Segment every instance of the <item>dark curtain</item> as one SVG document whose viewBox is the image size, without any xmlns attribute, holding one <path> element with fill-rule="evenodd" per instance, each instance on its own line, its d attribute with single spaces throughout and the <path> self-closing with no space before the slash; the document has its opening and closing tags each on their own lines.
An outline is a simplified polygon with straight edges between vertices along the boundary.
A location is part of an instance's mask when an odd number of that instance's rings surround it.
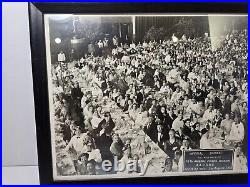
<svg viewBox="0 0 250 187">
<path fill-rule="evenodd" d="M 166 32 L 166 37 L 168 38 L 172 36 L 172 34 L 176 32 L 176 30 L 175 26 L 178 22 L 181 17 L 167 16 L 162 17 L 160 16 L 136 16 L 135 25 L 136 23 L 136 40 L 139 41 L 143 41 L 143 39 L 147 31 L 153 26 L 157 28 L 163 27 Z M 204 16 L 202 17 L 192 17 L 195 29 L 196 29 L 197 36 L 200 36 L 206 32 L 209 32 L 208 16 Z"/>
<path fill-rule="evenodd" d="M 135 21 L 136 27 L 136 40 L 138 41 L 142 41 L 145 34 L 150 28 L 154 26 L 154 27 L 158 28 L 159 27 L 165 27 L 163 28 L 167 30 L 165 31 L 170 31 L 172 27 L 176 21 L 176 17 L 156 17 L 140 16 L 136 16 Z"/>
</svg>

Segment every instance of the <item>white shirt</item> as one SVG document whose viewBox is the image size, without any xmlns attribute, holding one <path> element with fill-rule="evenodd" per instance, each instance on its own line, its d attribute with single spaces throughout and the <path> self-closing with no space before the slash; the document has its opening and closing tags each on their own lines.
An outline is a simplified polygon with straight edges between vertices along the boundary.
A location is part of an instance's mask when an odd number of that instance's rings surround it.
<svg viewBox="0 0 250 187">
<path fill-rule="evenodd" d="M 97 162 L 101 162 L 102 160 L 101 156 L 100 151 L 99 149 L 94 149 L 90 152 L 85 152 L 89 154 L 89 156 L 88 160 L 91 160 L 92 159 L 96 161 Z"/>
<path fill-rule="evenodd" d="M 178 38 L 176 36 L 172 36 L 172 41 L 174 42 L 178 42 Z"/>
<path fill-rule="evenodd" d="M 198 77 L 194 74 L 196 73 L 190 72 L 188 75 L 188 79 L 196 79 Z"/>
<path fill-rule="evenodd" d="M 236 171 L 247 171 L 248 167 L 247 169 L 247 160 L 245 156 L 243 154 L 238 156 L 238 158 L 236 154 L 234 154 L 233 170 Z"/>
<path fill-rule="evenodd" d="M 168 54 L 167 56 L 166 54 L 165 61 L 167 63 L 169 63 L 171 58 L 172 57 Z"/>
<path fill-rule="evenodd" d="M 108 47 L 108 40 L 105 40 L 103 41 L 104 47 Z"/>
<path fill-rule="evenodd" d="M 122 62 L 129 63 L 130 61 L 130 57 L 125 55 L 126 56 L 123 56 L 121 60 Z"/>
<path fill-rule="evenodd" d="M 160 142 L 162 137 L 163 137 L 163 134 L 158 132 L 158 139 L 157 137 L 158 142 Z"/>
<path fill-rule="evenodd" d="M 181 131 L 181 127 L 182 129 L 184 125 L 184 122 L 178 118 L 177 118 L 173 121 L 172 128 L 173 129 L 176 131 L 180 132 Z"/>
<path fill-rule="evenodd" d="M 100 41 L 97 43 L 99 48 L 103 48 L 103 43 Z"/>
<path fill-rule="evenodd" d="M 93 115 L 91 122 L 92 128 L 95 129 L 97 128 L 99 124 L 103 119 L 98 117 L 99 116 Z"/>
<path fill-rule="evenodd" d="M 118 39 L 116 38 L 111 39 L 113 40 L 113 45 L 116 45 L 117 47 L 118 43 Z"/>
<path fill-rule="evenodd" d="M 59 53 L 58 56 L 58 60 L 59 62 L 63 62 L 67 59 L 66 58 L 64 53 Z"/>
<path fill-rule="evenodd" d="M 54 87 L 54 94 L 56 94 L 63 93 L 63 89 L 60 85 L 59 87 Z"/>
<path fill-rule="evenodd" d="M 207 137 L 207 134 L 205 134 L 201 137 L 200 142 L 200 149 L 214 149 L 214 148 Z"/>
<path fill-rule="evenodd" d="M 237 124 L 234 122 L 233 121 L 229 137 L 227 138 L 232 141 L 239 142 L 243 141 L 244 137 L 244 126 L 241 122 Z"/>
<path fill-rule="evenodd" d="M 202 122 L 203 120 L 204 122 L 209 120 L 212 121 L 215 115 L 215 113 L 212 109 L 211 113 L 209 110 L 206 110 L 203 116 Z"/>
<path fill-rule="evenodd" d="M 232 121 L 230 120 L 225 119 L 221 121 L 220 127 L 226 134 L 230 134 L 231 129 L 232 125 Z"/>
<path fill-rule="evenodd" d="M 135 48 L 136 47 L 134 43 L 132 43 L 131 45 L 130 43 L 130 48 Z"/>
<path fill-rule="evenodd" d="M 72 137 L 70 141 L 66 147 L 65 150 L 67 151 L 71 148 L 75 150 L 77 153 L 78 154 L 82 153 L 82 152 L 84 149 L 84 143 L 88 136 L 85 132 L 84 134 L 82 134 L 79 136 L 76 135 Z"/>
</svg>

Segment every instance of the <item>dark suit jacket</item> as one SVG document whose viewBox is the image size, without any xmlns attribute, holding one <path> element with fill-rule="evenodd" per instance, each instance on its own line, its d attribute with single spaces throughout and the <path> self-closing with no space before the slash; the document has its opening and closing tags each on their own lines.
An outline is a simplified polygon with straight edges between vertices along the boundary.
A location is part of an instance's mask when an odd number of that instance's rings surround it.
<svg viewBox="0 0 250 187">
<path fill-rule="evenodd" d="M 217 109 L 221 110 L 222 108 L 222 103 L 220 99 L 221 98 L 215 97 L 214 102 L 214 108 Z"/>
<path fill-rule="evenodd" d="M 168 140 L 167 139 L 166 133 L 162 132 L 161 134 L 161 138 L 159 140 L 158 137 L 158 133 L 157 131 L 154 135 L 154 139 L 152 139 L 163 151 L 164 147 L 164 143 Z"/>
<path fill-rule="evenodd" d="M 143 94 L 140 92 L 138 94 L 137 92 L 136 98 L 136 102 L 140 105 L 142 102 L 144 98 Z"/>
<path fill-rule="evenodd" d="M 179 149 L 181 145 L 179 141 L 177 139 L 172 145 L 169 141 L 168 139 L 165 143 L 164 148 L 164 150 L 169 157 L 173 159 L 174 158 L 175 150 L 173 150 L 174 147 L 178 147 L 176 148 Z"/>
<path fill-rule="evenodd" d="M 167 114 L 166 123 L 167 127 L 170 129 L 172 128 L 172 124 L 175 119 L 176 119 L 176 115 L 174 114 L 173 113 L 172 118 L 168 115 Z"/>
<path fill-rule="evenodd" d="M 154 142 L 155 136 L 155 135 L 157 132 L 157 125 L 154 121 L 149 124 L 149 125 L 144 127 L 144 131 Z"/>
<path fill-rule="evenodd" d="M 191 129 L 185 125 L 184 125 L 182 130 L 182 134 L 185 136 L 186 136 L 190 137 L 191 135 Z"/>
<path fill-rule="evenodd" d="M 71 95 L 73 99 L 82 98 L 83 94 L 80 88 L 79 87 L 77 88 L 72 88 L 71 93 Z"/>
<path fill-rule="evenodd" d="M 114 129 L 115 125 L 115 124 L 111 118 L 108 123 L 107 121 L 106 123 L 106 121 L 104 118 L 99 124 L 97 128 L 93 130 L 92 134 L 95 136 L 100 133 L 101 130 L 104 129 L 105 129 L 105 132 L 109 134 Z"/>
<path fill-rule="evenodd" d="M 211 86 L 215 89 L 219 89 L 220 88 L 220 84 L 218 80 L 216 79 L 212 80 L 211 78 L 208 84 L 208 86 Z"/>
<path fill-rule="evenodd" d="M 227 113 L 230 114 L 231 112 L 231 101 L 229 100 L 225 100 L 223 104 L 222 103 L 222 107 L 221 112 L 223 116 Z"/>
</svg>

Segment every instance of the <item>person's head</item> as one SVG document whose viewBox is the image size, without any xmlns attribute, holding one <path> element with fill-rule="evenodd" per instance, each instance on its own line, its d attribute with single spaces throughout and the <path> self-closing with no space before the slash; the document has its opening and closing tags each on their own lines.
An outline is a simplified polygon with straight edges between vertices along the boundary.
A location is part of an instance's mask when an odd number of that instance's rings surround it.
<svg viewBox="0 0 250 187">
<path fill-rule="evenodd" d="M 137 108 L 137 106 L 135 102 L 132 106 L 133 110 L 136 110 Z"/>
<path fill-rule="evenodd" d="M 142 103 L 139 107 L 139 111 L 142 112 L 144 111 L 144 107 Z"/>
<path fill-rule="evenodd" d="M 240 123 L 240 117 L 237 115 L 235 115 L 234 121 L 236 124 Z"/>
<path fill-rule="evenodd" d="M 190 127 L 190 119 L 188 119 L 185 121 L 185 125 L 188 127 Z"/>
<path fill-rule="evenodd" d="M 67 105 L 67 102 L 65 98 L 63 98 L 62 101 L 63 105 Z"/>
<path fill-rule="evenodd" d="M 90 140 L 88 140 L 86 146 L 87 151 L 90 152 L 93 150 L 94 146 L 93 147 L 93 142 Z"/>
<path fill-rule="evenodd" d="M 235 87 L 235 85 L 233 81 L 230 82 L 230 87 Z"/>
<path fill-rule="evenodd" d="M 137 161 L 139 160 L 139 156 L 136 154 L 134 154 L 133 157 L 134 160 Z"/>
<path fill-rule="evenodd" d="M 196 100 L 193 98 L 192 97 L 191 102 L 194 104 L 196 104 Z"/>
<path fill-rule="evenodd" d="M 96 161 L 93 159 L 91 159 L 87 164 L 87 171 L 89 175 L 95 175 L 96 173 L 96 167 L 95 169 L 96 165 Z"/>
<path fill-rule="evenodd" d="M 180 89 L 178 85 L 176 88 L 176 92 L 179 93 L 180 91 Z"/>
<path fill-rule="evenodd" d="M 179 150 L 176 150 L 178 151 L 175 151 L 174 160 L 175 158 L 178 162 L 180 158 L 181 158 L 182 154 L 183 153 Z"/>
<path fill-rule="evenodd" d="M 104 118 L 107 123 L 109 121 L 111 117 L 109 112 L 105 112 L 104 117 Z"/>
<path fill-rule="evenodd" d="M 226 113 L 225 115 L 225 119 L 229 120 L 230 118 L 230 117 L 229 113 Z"/>
<path fill-rule="evenodd" d="M 173 115 L 173 111 L 172 108 L 169 108 L 168 113 L 169 115 Z"/>
<path fill-rule="evenodd" d="M 67 120 L 71 120 L 71 118 L 72 120 L 71 115 L 67 114 L 66 117 Z"/>
<path fill-rule="evenodd" d="M 118 135 L 116 134 L 114 134 L 112 138 L 113 142 L 114 143 L 118 143 L 120 139 Z"/>
<path fill-rule="evenodd" d="M 190 142 L 188 138 L 186 136 L 183 140 L 182 145 L 184 147 L 189 148 Z"/>
<path fill-rule="evenodd" d="M 79 82 L 75 82 L 74 85 L 75 88 L 79 88 Z"/>
<path fill-rule="evenodd" d="M 88 110 L 89 112 L 93 112 L 93 106 L 91 105 L 89 105 Z"/>
<path fill-rule="evenodd" d="M 75 128 L 75 132 L 77 136 L 81 135 L 82 131 L 79 125 L 75 125 L 75 124 L 74 122 Z"/>
<path fill-rule="evenodd" d="M 129 97 L 128 93 L 126 96 L 125 94 L 125 100 L 128 101 Z"/>
<path fill-rule="evenodd" d="M 101 113 L 102 109 L 102 106 L 99 105 L 96 110 L 97 110 L 98 113 Z"/>
<path fill-rule="evenodd" d="M 238 143 L 238 144 L 235 145 L 235 155 L 238 156 L 242 153 L 242 145 Z"/>
<path fill-rule="evenodd" d="M 180 110 L 178 113 L 178 117 L 179 119 L 183 119 L 183 114 Z"/>
<path fill-rule="evenodd" d="M 188 95 L 184 95 L 184 100 L 188 100 Z"/>
<path fill-rule="evenodd" d="M 157 131 L 160 133 L 164 132 L 163 131 L 163 126 L 159 124 L 157 126 Z"/>
<path fill-rule="evenodd" d="M 166 158 L 164 166 L 164 170 L 168 172 L 171 172 L 172 170 L 173 163 L 171 158 L 167 157 L 169 158 Z"/>
<path fill-rule="evenodd" d="M 83 153 L 79 155 L 78 160 L 82 162 L 87 163 L 89 156 L 89 154 L 87 153 Z"/>
<path fill-rule="evenodd" d="M 228 95 L 227 94 L 226 99 L 231 101 L 232 103 L 234 100 L 234 95 Z"/>
<path fill-rule="evenodd" d="M 166 111 L 166 110 L 165 106 L 161 106 L 161 112 L 163 115 Z"/>
<path fill-rule="evenodd" d="M 173 129 L 172 128 L 169 132 L 169 138 L 172 138 L 170 139 L 175 138 L 175 130 Z"/>
<path fill-rule="evenodd" d="M 215 109 L 215 112 L 218 117 L 219 115 L 220 117 L 221 113 L 219 109 Z"/>
<path fill-rule="evenodd" d="M 209 112 L 211 112 L 213 108 L 212 105 L 209 105 L 208 108 Z"/>
<path fill-rule="evenodd" d="M 86 95 L 87 99 L 90 99 L 92 95 L 90 94 L 92 93 L 89 93 Z"/>
</svg>

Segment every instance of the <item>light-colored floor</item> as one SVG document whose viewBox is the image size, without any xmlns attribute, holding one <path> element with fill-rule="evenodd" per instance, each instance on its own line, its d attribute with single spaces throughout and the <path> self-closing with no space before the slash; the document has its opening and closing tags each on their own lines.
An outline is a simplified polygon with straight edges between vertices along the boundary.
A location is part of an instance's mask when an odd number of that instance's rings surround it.
<svg viewBox="0 0 250 187">
<path fill-rule="evenodd" d="M 38 170 L 38 166 L 14 166 L 10 167 L 2 167 L 2 184 L 5 185 L 14 185 L 35 184 L 39 184 L 39 177 Z"/>
</svg>

